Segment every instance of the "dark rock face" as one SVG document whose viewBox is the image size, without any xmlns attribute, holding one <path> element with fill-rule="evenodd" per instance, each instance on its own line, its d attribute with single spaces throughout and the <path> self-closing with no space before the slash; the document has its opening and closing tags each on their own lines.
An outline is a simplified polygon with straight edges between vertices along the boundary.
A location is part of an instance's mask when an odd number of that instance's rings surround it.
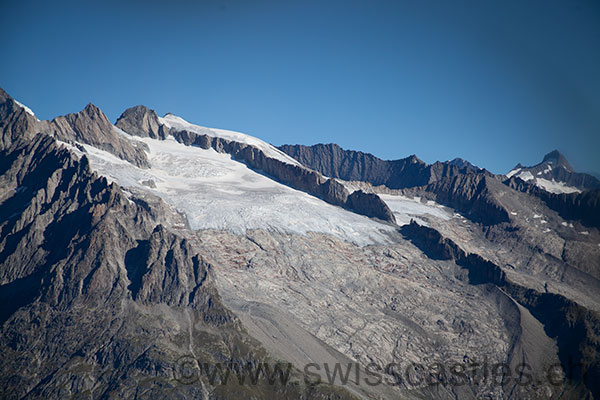
<svg viewBox="0 0 600 400">
<path fill-rule="evenodd" d="M 554 150 L 544 156 L 542 163 L 548 163 L 554 166 L 558 167 L 562 167 L 569 172 L 575 172 L 565 157 L 558 150 Z"/>
<path fill-rule="evenodd" d="M 147 137 L 158 139 L 164 139 L 166 136 L 166 132 L 163 125 L 159 124 L 158 117 L 155 110 L 151 110 L 144 106 L 140 105 L 128 109 L 119 117 L 115 125 L 124 131 L 134 136 Z"/>
<path fill-rule="evenodd" d="M 58 117 L 51 121 L 39 121 L 14 102 L 12 98 L 0 88 L 0 130 L 2 134 L 1 143 L 3 147 L 7 147 L 14 141 L 21 137 L 30 138 L 41 132 L 50 135 L 62 141 L 69 142 L 76 141 L 88 144 L 109 152 L 142 168 L 148 168 L 149 164 L 145 153 L 141 147 L 137 147 L 125 138 L 120 136 L 103 112 L 97 107 L 90 103 L 81 112 Z"/>
<path fill-rule="evenodd" d="M 477 174 L 462 174 L 447 178 L 443 178 L 422 188 L 425 192 L 434 194 L 436 201 L 440 203 L 451 207 L 463 213 L 475 222 L 479 222 L 488 225 L 492 225 L 509 221 L 509 217 L 508 213 L 501 203 L 496 200 L 495 195 L 502 184 L 495 179 L 490 177 L 482 173 Z"/>
<path fill-rule="evenodd" d="M 36 134 L 39 130 L 39 125 L 38 121 L 21 107 L 0 87 L 0 146 L 3 148 L 10 146 L 12 142 L 22 137 L 29 138 Z"/>
<path fill-rule="evenodd" d="M 119 135 L 102 111 L 97 107 L 90 103 L 81 112 L 58 117 L 51 121 L 49 129 L 53 131 L 54 135 L 59 139 L 68 142 L 72 140 L 92 145 L 96 147 L 109 152 L 142 168 L 147 168 L 150 166 L 145 153 L 142 148 L 135 147 L 127 140 Z"/>
<path fill-rule="evenodd" d="M 429 166 L 414 155 L 404 159 L 389 161 L 382 160 L 368 153 L 345 150 L 335 144 L 318 144 L 313 146 L 293 145 L 283 145 L 278 148 L 308 167 L 316 170 L 327 176 L 350 181 L 359 181 L 368 182 L 375 186 L 384 185 L 391 189 L 399 189 L 426 185 L 442 178 L 468 172 L 470 168 L 460 167 L 451 163 L 443 163 L 437 162 Z"/>
<path fill-rule="evenodd" d="M 469 282 L 476 285 L 491 284 L 503 290 L 532 313 L 538 320 L 544 324 L 544 328 L 549 337 L 556 338 L 559 349 L 559 358 L 564 370 L 571 374 L 570 379 L 583 383 L 594 396 L 600 395 L 600 349 L 597 344 L 600 339 L 600 315 L 558 294 L 542 293 L 510 281 L 500 267 L 477 254 L 467 253 L 451 240 L 446 238 L 433 228 L 422 226 L 411 220 L 411 224 L 402 227 L 401 232 L 428 255 L 433 258 L 451 260 L 467 270 Z M 578 365 L 582 368 L 574 369 L 572 365 Z"/>
<path fill-rule="evenodd" d="M 544 190 L 533 184 L 526 182 L 519 178 L 512 177 L 503 183 L 512 189 L 538 197 L 551 209 L 559 213 L 564 219 L 571 220 L 578 220 L 585 226 L 600 228 L 600 190 L 589 190 L 581 193 L 559 194 L 551 193 Z"/>
<path fill-rule="evenodd" d="M 349 195 L 347 203 L 348 207 L 364 215 L 371 217 L 378 218 L 385 221 L 390 221 L 395 223 L 395 217 L 391 211 L 378 195 L 370 193 L 366 193 L 360 190 L 358 190 Z"/>
</svg>

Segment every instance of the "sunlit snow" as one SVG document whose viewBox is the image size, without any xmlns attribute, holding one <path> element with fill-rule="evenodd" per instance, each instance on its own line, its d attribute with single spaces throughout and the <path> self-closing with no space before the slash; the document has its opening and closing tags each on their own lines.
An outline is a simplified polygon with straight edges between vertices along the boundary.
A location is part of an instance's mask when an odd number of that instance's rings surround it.
<svg viewBox="0 0 600 400">
<path fill-rule="evenodd" d="M 525 181 L 527 181 L 535 178 L 534 177 L 531 173 L 532 172 L 526 171 L 524 171 L 520 173 L 516 176 L 518 177 Z"/>
<path fill-rule="evenodd" d="M 21 103 L 16 100 L 13 99 L 15 103 L 21 107 L 29 114 L 37 119 L 37 118 L 33 112 L 30 108 Z"/>
<path fill-rule="evenodd" d="M 419 197 L 411 198 L 398 195 L 379 194 L 379 196 L 388 206 L 394 214 L 398 225 L 404 225 L 410 223 L 410 219 L 414 219 L 421 224 L 428 225 L 420 216 L 426 215 L 444 220 L 447 220 L 453 217 L 453 212 L 449 211 L 442 206 L 430 200 L 425 203 L 423 203 Z"/>
<path fill-rule="evenodd" d="M 170 137 L 165 141 L 147 138 L 135 138 L 149 145 L 150 151 L 148 155 L 152 168 L 141 169 L 104 151 L 84 144 L 92 168 L 102 175 L 124 187 L 136 187 L 155 194 L 185 214 L 192 229 L 225 229 L 240 234 L 249 229 L 265 229 L 304 234 L 308 232 L 328 233 L 357 244 L 385 243 L 389 241 L 387 232 L 395 231 L 393 227 L 329 204 L 317 198 L 279 183 L 250 169 L 244 164 L 232 159 L 230 155 L 181 144 Z M 155 188 L 147 186 L 150 180 L 155 184 Z M 73 146 L 67 146 L 81 155 Z"/>
<path fill-rule="evenodd" d="M 254 146 L 262 150 L 265 155 L 293 165 L 300 165 L 296 160 L 269 144 L 255 137 L 247 135 L 243 133 L 219 129 L 205 127 L 192 124 L 180 117 L 168 113 L 165 117 L 159 118 L 159 122 L 170 128 L 174 128 L 178 130 L 185 130 L 199 134 L 216 137 L 247 144 Z"/>
<path fill-rule="evenodd" d="M 510 172 L 506 174 L 507 178 L 510 178 L 521 170 L 521 168 L 517 168 L 510 171 Z"/>
<path fill-rule="evenodd" d="M 549 180 L 541 178 L 537 178 L 535 184 L 540 187 L 549 192 L 561 194 L 559 193 L 578 193 L 582 191 L 577 188 L 568 186 L 563 182 L 557 182 L 554 180 Z"/>
</svg>

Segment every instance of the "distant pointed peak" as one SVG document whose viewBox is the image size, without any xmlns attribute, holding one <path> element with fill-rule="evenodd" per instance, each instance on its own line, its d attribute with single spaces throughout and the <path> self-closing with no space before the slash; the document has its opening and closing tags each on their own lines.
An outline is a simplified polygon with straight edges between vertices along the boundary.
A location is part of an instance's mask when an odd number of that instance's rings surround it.
<svg viewBox="0 0 600 400">
<path fill-rule="evenodd" d="M 100 109 L 91 102 L 89 102 L 84 109 L 84 110 L 88 111 L 86 110 L 98 110 Z"/>
<path fill-rule="evenodd" d="M 558 150 L 553 150 L 544 156 L 542 163 L 548 163 L 552 164 L 556 166 L 561 166 L 570 171 L 573 171 L 572 167 L 564 156 L 565 155 L 561 154 Z"/>
<path fill-rule="evenodd" d="M 104 115 L 100 108 L 95 105 L 91 102 L 86 105 L 86 106 L 83 110 L 84 113 L 90 116 L 99 115 Z"/>
<path fill-rule="evenodd" d="M 462 158 L 457 157 L 452 160 L 446 162 L 448 163 L 448 164 L 456 166 L 460 168 L 465 168 L 469 170 L 473 170 L 476 171 L 481 169 L 468 161 Z"/>
</svg>

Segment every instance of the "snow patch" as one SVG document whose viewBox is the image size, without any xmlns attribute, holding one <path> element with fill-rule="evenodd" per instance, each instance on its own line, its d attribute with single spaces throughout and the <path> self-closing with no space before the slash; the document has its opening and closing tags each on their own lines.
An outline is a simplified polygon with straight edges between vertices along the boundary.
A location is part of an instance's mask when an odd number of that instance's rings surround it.
<svg viewBox="0 0 600 400">
<path fill-rule="evenodd" d="M 506 174 L 507 178 L 511 178 L 514 175 L 518 173 L 521 169 L 522 168 L 517 168 L 510 171 L 510 172 Z"/>
<path fill-rule="evenodd" d="M 541 178 L 537 178 L 535 184 L 548 192 L 560 194 L 561 193 L 579 193 L 582 191 L 577 188 L 568 186 L 563 182 L 557 182 L 553 179 L 549 180 Z"/>
<path fill-rule="evenodd" d="M 420 217 L 425 215 L 443 220 L 450 220 L 453 216 L 453 212 L 448 211 L 442 206 L 435 202 L 430 200 L 425 203 L 422 203 L 420 197 L 410 198 L 398 195 L 383 194 L 379 194 L 379 196 L 388 206 L 394 214 L 398 225 L 402 225 L 409 224 L 411 219 L 416 219 L 420 224 L 428 225 Z"/>
<path fill-rule="evenodd" d="M 532 172 L 526 171 L 524 171 L 520 173 L 516 176 L 518 177 L 525 181 L 528 181 L 534 179 L 534 176 L 530 173 Z"/>
</svg>

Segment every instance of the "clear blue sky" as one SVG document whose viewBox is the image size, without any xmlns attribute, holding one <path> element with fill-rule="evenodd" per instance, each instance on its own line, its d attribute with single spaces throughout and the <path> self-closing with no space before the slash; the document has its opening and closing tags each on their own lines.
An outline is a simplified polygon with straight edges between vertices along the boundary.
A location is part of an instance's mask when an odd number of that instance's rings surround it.
<svg viewBox="0 0 600 400">
<path fill-rule="evenodd" d="M 550 149 L 559 148 L 578 170 L 600 172 L 600 1 L 528 1 L 432 1 L 280 1 L 253 0 L 95 1 L 19 1 L 0 4 L 0 55 L 0 86 L 44 119 L 80 110 L 90 101 L 102 108 L 113 122 L 125 108 L 142 103 L 163 114 L 170 111 L 194 123 L 246 132 L 275 144 L 308 144 L 335 142 L 346 148 L 366 151 L 388 160 L 415 154 L 427 162 L 461 157 L 497 173 L 505 173 L 518 162 L 535 165 Z"/>
</svg>

